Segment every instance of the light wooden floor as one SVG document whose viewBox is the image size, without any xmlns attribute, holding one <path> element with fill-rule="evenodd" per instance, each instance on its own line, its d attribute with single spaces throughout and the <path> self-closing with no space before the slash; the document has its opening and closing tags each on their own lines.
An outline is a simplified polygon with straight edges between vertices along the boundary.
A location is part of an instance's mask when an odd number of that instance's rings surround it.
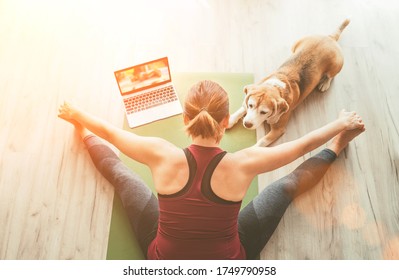
<svg viewBox="0 0 399 280">
<path fill-rule="evenodd" d="M 127 1 L 57 1 L 1 0 L 0 6 L 0 259 L 103 259 L 106 255 L 113 196 L 113 189 L 96 171 L 72 127 L 56 117 L 58 105 L 66 99 L 121 127 L 124 116 L 112 71 L 168 54 L 173 72 L 251 72 L 258 80 L 279 66 L 288 55 L 292 43 L 303 35 L 332 32 L 348 14 L 352 21 L 339 40 L 346 58 L 343 70 L 334 81 L 331 89 L 323 94 L 315 94 L 297 109 L 281 142 L 296 138 L 334 119 L 341 108 L 358 111 L 362 115 L 368 131 L 354 141 L 334 164 L 323 181 L 311 192 L 292 204 L 262 255 L 263 259 L 399 259 L 399 184 L 398 180 L 399 150 L 399 80 L 397 76 L 399 33 L 399 2 L 378 0 L 319 1 L 315 0 L 247 1 Z M 304 159 L 300 159 L 292 164 L 260 177 L 261 187 L 293 170 Z"/>
</svg>

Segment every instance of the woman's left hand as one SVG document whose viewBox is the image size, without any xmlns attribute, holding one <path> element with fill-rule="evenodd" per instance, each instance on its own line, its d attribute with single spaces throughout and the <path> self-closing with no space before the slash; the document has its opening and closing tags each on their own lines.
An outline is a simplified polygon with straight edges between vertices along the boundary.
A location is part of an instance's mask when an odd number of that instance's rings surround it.
<svg viewBox="0 0 399 280">
<path fill-rule="evenodd" d="M 339 119 L 341 119 L 344 123 L 346 128 L 344 129 L 349 130 L 358 129 L 362 129 L 364 128 L 364 124 L 361 117 L 355 112 L 348 112 L 344 109 L 342 109 L 339 115 Z"/>
</svg>

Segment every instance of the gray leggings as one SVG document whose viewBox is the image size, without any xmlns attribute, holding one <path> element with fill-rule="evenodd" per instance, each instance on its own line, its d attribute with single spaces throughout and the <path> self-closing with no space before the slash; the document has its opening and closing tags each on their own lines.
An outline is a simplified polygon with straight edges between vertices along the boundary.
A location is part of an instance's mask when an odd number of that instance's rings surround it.
<svg viewBox="0 0 399 280">
<path fill-rule="evenodd" d="M 289 205 L 294 198 L 310 189 L 318 183 L 336 157 L 335 153 L 327 148 L 305 161 L 291 173 L 268 186 L 244 208 L 240 212 L 238 220 L 238 227 L 241 242 L 246 251 L 247 259 L 256 259 L 272 235 Z M 159 211 L 157 198 L 140 177 L 123 164 L 116 154 L 96 136 L 90 135 L 83 140 L 96 167 L 100 172 L 114 187 L 122 202 L 144 255 L 146 255 L 148 246 L 155 237 L 157 232 Z"/>
</svg>

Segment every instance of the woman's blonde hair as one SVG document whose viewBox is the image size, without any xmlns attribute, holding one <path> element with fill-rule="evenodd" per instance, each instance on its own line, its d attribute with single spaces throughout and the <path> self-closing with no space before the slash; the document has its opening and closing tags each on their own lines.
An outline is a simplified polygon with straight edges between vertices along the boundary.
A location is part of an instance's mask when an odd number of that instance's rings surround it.
<svg viewBox="0 0 399 280">
<path fill-rule="evenodd" d="M 203 138 L 215 138 L 216 142 L 220 141 L 224 133 L 224 127 L 222 124 L 223 119 L 229 114 L 229 102 L 227 92 L 218 84 L 209 80 L 205 80 L 194 85 L 189 91 L 184 104 L 184 114 L 188 121 L 186 125 L 186 132 L 192 137 L 200 136 Z"/>
</svg>

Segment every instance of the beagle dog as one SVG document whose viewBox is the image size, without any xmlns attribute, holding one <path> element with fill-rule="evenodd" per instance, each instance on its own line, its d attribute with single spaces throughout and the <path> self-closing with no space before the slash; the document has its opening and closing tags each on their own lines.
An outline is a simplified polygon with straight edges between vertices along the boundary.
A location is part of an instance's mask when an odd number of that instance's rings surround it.
<svg viewBox="0 0 399 280">
<path fill-rule="evenodd" d="M 255 84 L 245 86 L 244 89 L 245 96 L 243 104 L 237 111 L 230 116 L 228 128 L 233 127 L 242 117 L 244 127 L 251 129 L 255 129 L 261 126 L 265 122 L 270 125 L 270 131 L 256 143 L 257 146 L 268 146 L 284 134 L 289 119 L 292 111 L 313 91 L 317 88 L 322 92 L 326 91 L 330 86 L 333 77 L 339 73 L 343 66 L 344 59 L 340 47 L 337 42 L 342 32 L 350 22 L 347 18 L 332 35 L 325 36 L 319 35 L 309 36 L 301 39 L 294 44 L 292 48 L 292 55 L 275 71 L 271 74 Z"/>
</svg>

